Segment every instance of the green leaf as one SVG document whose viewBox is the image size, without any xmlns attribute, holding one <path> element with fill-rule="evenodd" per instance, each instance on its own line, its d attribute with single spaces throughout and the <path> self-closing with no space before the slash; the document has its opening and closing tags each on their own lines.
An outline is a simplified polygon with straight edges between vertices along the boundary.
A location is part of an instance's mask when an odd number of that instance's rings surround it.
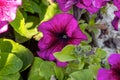
<svg viewBox="0 0 120 80">
<path fill-rule="evenodd" d="M 31 37 L 27 36 L 28 32 L 26 28 L 25 27 L 25 20 L 22 14 L 18 9 L 17 12 L 15 20 L 10 23 L 13 28 L 15 31 L 15 40 L 19 42 L 20 43 L 27 41 L 27 40 Z"/>
<path fill-rule="evenodd" d="M 12 49 L 12 45 L 9 41 L 5 41 L 1 39 L 0 40 L 0 52 L 6 52 L 10 53 Z M 3 43 L 3 41 L 4 41 L 4 42 Z M 6 47 L 6 45 L 7 45 L 7 46 Z"/>
<path fill-rule="evenodd" d="M 48 7 L 48 5 L 43 4 L 44 2 L 42 1 L 44 0 L 40 1 L 39 6 L 40 6 L 40 10 L 39 14 L 40 20 L 41 22 L 44 18 L 45 14 Z"/>
<path fill-rule="evenodd" d="M 25 11 L 28 12 L 34 13 L 34 11 L 31 4 L 29 3 L 31 2 L 26 1 L 28 2 L 24 2 L 23 5 Z"/>
<path fill-rule="evenodd" d="M 3 68 L 7 60 L 7 58 L 9 54 L 7 53 L 0 53 L 0 70 Z"/>
<path fill-rule="evenodd" d="M 16 17 L 14 21 L 10 23 L 11 25 L 14 29 L 16 33 L 15 32 L 15 37 L 16 41 L 20 42 L 18 43 L 24 42 L 30 39 L 36 34 L 38 33 L 37 29 L 37 25 L 38 26 L 40 21 L 39 18 L 38 18 L 34 16 L 26 16 L 29 18 L 27 18 L 25 23 L 25 18 L 24 18 L 22 13 L 18 10 L 17 11 Z"/>
<path fill-rule="evenodd" d="M 99 64 L 101 61 L 101 59 L 97 57 L 93 57 L 91 56 L 90 60 L 91 58 L 91 64 L 94 63 L 95 63 Z"/>
<path fill-rule="evenodd" d="M 25 37 L 20 35 L 20 34 L 15 31 L 14 33 L 15 35 L 15 41 L 19 43 L 23 43 L 29 40 L 29 39 Z"/>
<path fill-rule="evenodd" d="M 89 36 L 91 35 L 87 33 L 86 30 L 87 29 L 89 25 L 86 23 L 81 23 L 80 25 L 80 29 L 85 33 L 88 39 L 89 40 L 85 42 L 90 43 L 92 40 L 91 36 Z"/>
<path fill-rule="evenodd" d="M 91 46 L 84 42 L 81 42 L 80 45 L 75 48 L 75 52 L 77 57 L 79 58 L 83 57 L 82 56 L 91 55 L 89 53 L 91 50 Z M 80 56 L 81 56 L 81 57 L 80 57 Z"/>
<path fill-rule="evenodd" d="M 98 64 L 94 64 L 89 66 L 89 70 L 91 71 L 94 76 L 94 78 L 96 78 L 98 71 L 101 67 L 99 63 L 99 66 Z"/>
<path fill-rule="evenodd" d="M 50 5 L 49 5 L 47 9 L 43 20 L 42 21 L 42 22 L 45 21 L 49 20 L 51 18 L 57 13 L 58 13 L 58 8 L 57 4 L 53 3 Z"/>
<path fill-rule="evenodd" d="M 12 52 L 20 58 L 23 62 L 23 67 L 21 71 L 25 70 L 26 69 L 32 64 L 34 56 L 33 58 L 33 56 L 32 52 L 23 46 L 19 44 L 12 41 L 9 41 L 12 43 L 13 47 Z"/>
<path fill-rule="evenodd" d="M 42 61 L 41 59 L 37 58 L 35 58 L 34 62 L 31 68 L 29 75 L 28 80 L 34 80 L 32 79 L 38 80 L 42 80 L 43 79 L 44 80 L 45 78 L 41 76 L 40 76 L 39 72 L 40 74 L 40 65 Z"/>
<path fill-rule="evenodd" d="M 64 70 L 65 69 L 61 68 L 55 66 L 54 68 L 56 77 L 58 80 L 63 80 L 64 76 Z"/>
<path fill-rule="evenodd" d="M 30 70 L 29 77 L 28 75 L 28 80 L 45 80 L 45 78 L 44 77 L 40 75 L 40 66 L 43 61 L 43 60 L 37 57 L 35 57 L 34 60 L 33 64 Z"/>
<path fill-rule="evenodd" d="M 11 40 L 7 39 L 0 39 L 0 46 L 1 54 L 3 51 L 3 53 L 5 52 L 9 53 L 13 53 L 23 61 L 23 66 L 21 70 L 22 71 L 29 67 L 32 63 L 34 57 L 33 56 L 32 52 L 28 50 L 28 49 L 21 45 Z M 9 50 L 5 49 L 5 48 L 9 47 L 11 47 L 7 49 Z"/>
<path fill-rule="evenodd" d="M 82 69 L 83 69 L 85 64 L 83 63 L 85 62 L 72 61 L 71 63 L 70 61 L 66 69 L 66 73 L 70 74 L 70 73 L 81 70 Z"/>
<path fill-rule="evenodd" d="M 71 77 L 67 80 L 93 80 L 93 75 L 90 71 L 89 69 L 86 69 L 78 71 L 71 73 L 69 76 Z"/>
<path fill-rule="evenodd" d="M 29 75 L 28 80 L 50 80 L 51 76 L 55 75 L 54 69 L 55 65 L 53 62 L 44 61 L 39 58 L 35 57 L 34 62 L 31 68 Z"/>
<path fill-rule="evenodd" d="M 85 64 L 82 60 L 79 64 L 79 69 L 83 69 L 85 65 Z"/>
<path fill-rule="evenodd" d="M 15 55 L 11 53 L 0 53 L 0 57 L 1 56 L 0 62 L 3 61 L 2 64 L 0 63 L 1 66 L 2 65 L 0 68 L 0 76 L 6 75 L 13 74 L 17 72 L 19 72 L 19 71 L 22 67 L 23 66 L 23 62 Z M 3 64 L 3 62 L 4 62 L 4 63 Z"/>
<path fill-rule="evenodd" d="M 106 51 L 102 50 L 101 48 L 97 48 L 96 53 L 95 51 L 95 56 L 98 58 L 102 59 L 106 57 L 107 54 Z"/>
<path fill-rule="evenodd" d="M 54 72 L 54 68 L 55 64 L 53 62 L 49 62 L 45 61 L 46 62 L 42 62 L 40 66 L 40 71 L 41 71 L 40 75 L 45 77 L 46 75 L 46 80 L 50 78 L 51 76 L 55 74 Z"/>
<path fill-rule="evenodd" d="M 0 80 L 19 80 L 20 76 L 20 73 L 18 72 L 14 74 L 7 75 L 1 76 L 0 74 Z"/>
<path fill-rule="evenodd" d="M 59 10 L 57 4 L 54 3 L 48 6 L 42 3 L 45 1 L 40 1 L 40 2 L 38 5 L 36 2 L 32 1 L 26 1 L 28 0 L 24 1 L 23 2 L 23 6 L 21 6 L 25 9 L 23 11 L 22 8 L 20 12 L 20 10 L 17 10 L 17 12 L 16 17 L 14 21 L 10 22 L 11 26 L 14 28 L 15 32 L 15 40 L 20 43 L 22 43 L 30 39 L 35 35 L 39 33 L 38 32 L 37 28 L 41 20 L 44 21 L 45 21 L 53 17 L 58 11 Z M 31 15 L 34 14 L 35 13 L 36 14 L 37 12 L 37 15 L 35 16 Z M 26 13 L 28 12 L 33 13 L 32 14 Z M 26 10 L 27 12 L 25 12 Z"/>
<path fill-rule="evenodd" d="M 54 55 L 59 61 L 63 62 L 76 60 L 76 58 L 73 51 L 74 51 L 75 47 L 76 46 L 71 45 L 67 45 L 69 46 L 64 47 L 62 51 L 60 52 L 58 52 L 54 53 Z"/>
<path fill-rule="evenodd" d="M 23 4 L 24 10 L 31 13 L 39 13 L 40 9 L 39 5 L 37 4 L 33 1 L 24 1 Z"/>
<path fill-rule="evenodd" d="M 93 15 L 91 15 L 91 17 L 89 21 L 89 26 L 91 26 L 91 27 L 95 25 L 95 19 L 97 15 L 95 14 Z"/>
<path fill-rule="evenodd" d="M 27 28 L 27 31 L 30 33 L 26 33 L 26 37 L 27 36 L 30 38 L 34 35 L 38 33 L 37 28 L 38 27 L 40 22 L 39 18 L 35 16 L 30 16 L 30 14 L 26 20 L 25 28 Z"/>
<path fill-rule="evenodd" d="M 27 31 L 25 27 L 25 20 L 22 14 L 18 9 L 17 12 L 16 17 L 14 21 L 10 23 L 12 27 L 13 27 L 15 31 L 23 36 L 28 37 L 26 35 Z"/>
</svg>

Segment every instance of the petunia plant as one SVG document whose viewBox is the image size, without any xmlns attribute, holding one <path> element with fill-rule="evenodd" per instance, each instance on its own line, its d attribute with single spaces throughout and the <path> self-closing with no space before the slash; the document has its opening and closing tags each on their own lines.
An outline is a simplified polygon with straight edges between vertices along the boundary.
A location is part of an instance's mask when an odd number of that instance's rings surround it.
<svg viewBox="0 0 120 80">
<path fill-rule="evenodd" d="M 119 58 L 120 58 L 120 18 L 120 0 L 0 0 L 0 80 L 120 80 Z"/>
<path fill-rule="evenodd" d="M 61 10 L 65 12 L 69 10 L 71 8 L 73 7 L 71 6 L 75 6 L 74 5 L 81 9 L 85 9 L 92 14 L 98 12 L 98 10 L 102 7 L 109 1 L 111 0 L 57 0 L 58 3 Z"/>
<path fill-rule="evenodd" d="M 77 22 L 71 14 L 58 14 L 55 16 L 50 20 L 46 22 L 43 22 L 38 28 L 39 31 L 43 32 L 43 36 L 40 41 L 39 40 L 38 46 L 40 50 L 38 53 L 38 55 L 42 58 L 47 60 L 54 61 L 54 60 L 56 61 L 58 66 L 65 66 L 66 64 L 67 63 L 62 63 L 58 60 L 54 58 L 53 53 L 59 51 L 61 51 L 63 47 L 64 47 L 69 44 L 77 45 L 83 40 L 87 40 L 87 36 L 80 31 L 82 30 L 80 30 Z M 63 16 L 65 17 L 62 17 Z M 60 20 L 57 20 L 58 19 Z"/>
</svg>

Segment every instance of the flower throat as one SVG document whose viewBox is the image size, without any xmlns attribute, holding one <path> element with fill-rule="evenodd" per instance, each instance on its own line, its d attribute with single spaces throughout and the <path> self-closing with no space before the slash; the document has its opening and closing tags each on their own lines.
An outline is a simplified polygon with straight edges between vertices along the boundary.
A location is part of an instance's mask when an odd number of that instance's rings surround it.
<svg viewBox="0 0 120 80">
<path fill-rule="evenodd" d="M 65 42 L 68 41 L 69 38 L 66 33 L 60 33 L 57 35 L 58 39 L 59 39 Z"/>
</svg>

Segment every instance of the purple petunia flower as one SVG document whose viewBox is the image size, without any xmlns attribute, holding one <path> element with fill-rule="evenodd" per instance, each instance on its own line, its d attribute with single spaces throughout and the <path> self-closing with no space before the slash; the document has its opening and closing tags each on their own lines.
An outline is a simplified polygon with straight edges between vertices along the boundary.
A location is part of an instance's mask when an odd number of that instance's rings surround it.
<svg viewBox="0 0 120 80">
<path fill-rule="evenodd" d="M 61 10 L 65 12 L 69 10 L 69 8 L 70 10 L 73 5 L 74 5 L 82 9 L 85 9 L 92 14 L 95 13 L 103 6 L 109 1 L 111 0 L 57 0 L 57 2 Z"/>
<path fill-rule="evenodd" d="M 119 28 L 120 24 L 119 21 L 120 23 L 120 11 L 116 11 L 114 12 L 115 16 L 112 22 L 112 24 L 114 28 L 114 29 L 118 31 L 120 27 Z"/>
<path fill-rule="evenodd" d="M 40 40 L 38 44 L 38 46 L 40 50 L 38 53 L 39 57 L 40 57 L 46 60 L 52 61 L 56 61 L 58 66 L 66 66 L 67 64 L 68 63 L 58 61 L 53 55 L 54 52 L 58 52 L 62 50 L 66 45 L 70 44 L 77 45 L 83 40 L 87 40 L 87 36 L 81 32 L 81 30 L 79 28 L 77 21 L 71 14 L 63 13 L 65 14 L 58 14 L 53 17 L 53 18 L 48 21 L 44 22 L 41 24 L 40 25 L 38 28 L 38 30 L 42 32 L 43 33 L 43 37 Z"/>
<path fill-rule="evenodd" d="M 2 33 L 6 31 L 7 31 L 8 27 L 8 22 L 10 22 L 14 20 L 16 15 L 16 10 L 18 6 L 22 4 L 22 1 L 20 0 L 0 0 L 0 33 Z"/>
<path fill-rule="evenodd" d="M 60 8 L 63 12 L 68 12 L 66 11 L 70 10 L 73 5 L 78 4 L 76 3 L 80 1 L 78 0 L 56 0 Z"/>
<path fill-rule="evenodd" d="M 105 69 L 103 68 L 99 69 L 98 73 L 97 80 L 120 80 L 120 54 L 114 54 L 110 55 L 110 57 L 108 59 L 109 64 L 111 65 L 110 69 Z"/>
</svg>

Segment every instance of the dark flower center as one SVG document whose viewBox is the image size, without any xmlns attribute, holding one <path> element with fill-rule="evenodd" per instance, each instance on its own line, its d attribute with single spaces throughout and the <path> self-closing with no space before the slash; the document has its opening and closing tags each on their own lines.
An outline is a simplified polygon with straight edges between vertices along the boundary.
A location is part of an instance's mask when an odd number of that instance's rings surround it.
<svg viewBox="0 0 120 80">
<path fill-rule="evenodd" d="M 113 70 L 115 74 L 120 76 L 120 69 L 113 69 Z"/>
<path fill-rule="evenodd" d="M 120 66 L 118 65 L 114 65 L 114 67 L 112 67 L 113 75 L 116 76 L 117 79 L 120 80 Z"/>
<path fill-rule="evenodd" d="M 59 33 L 58 35 L 57 33 L 57 37 L 58 39 L 63 41 L 64 42 L 68 41 L 69 38 L 66 33 Z"/>
</svg>

